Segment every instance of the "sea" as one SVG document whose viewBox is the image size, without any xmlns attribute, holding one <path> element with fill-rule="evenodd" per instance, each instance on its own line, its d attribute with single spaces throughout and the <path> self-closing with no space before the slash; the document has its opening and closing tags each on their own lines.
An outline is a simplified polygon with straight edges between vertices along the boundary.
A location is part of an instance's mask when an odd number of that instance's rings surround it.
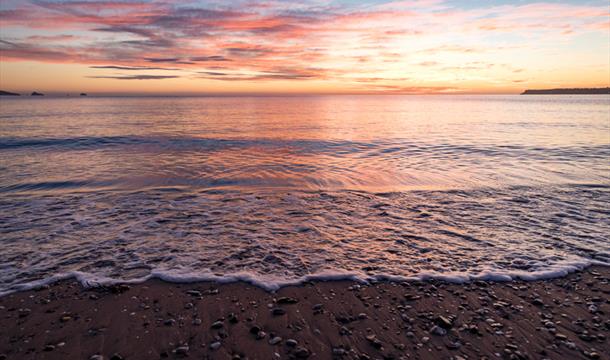
<svg viewBox="0 0 610 360">
<path fill-rule="evenodd" d="M 305 281 L 344 279 L 364 282 L 439 279 L 453 282 L 531 280 L 557 277 L 593 265 L 610 265 L 610 95 L 364 96 L 236 97 L 4 97 L 0 99 L 0 295 L 73 277 L 87 287 L 119 282 L 137 283 L 154 277 L 173 282 L 213 281 L 224 282 L 243 281 L 271 290 Z"/>
</svg>

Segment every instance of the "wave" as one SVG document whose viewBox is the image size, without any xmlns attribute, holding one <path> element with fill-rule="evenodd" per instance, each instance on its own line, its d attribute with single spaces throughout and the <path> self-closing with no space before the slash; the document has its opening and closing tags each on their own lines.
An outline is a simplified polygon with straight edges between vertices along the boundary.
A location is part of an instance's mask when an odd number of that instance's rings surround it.
<svg viewBox="0 0 610 360">
<path fill-rule="evenodd" d="M 92 288 L 117 284 L 139 284 L 153 279 L 157 279 L 170 283 L 187 283 L 214 282 L 220 284 L 225 284 L 241 282 L 255 286 L 270 292 L 274 292 L 284 287 L 297 286 L 311 282 L 348 281 L 367 284 L 385 281 L 398 282 L 440 281 L 457 284 L 463 284 L 474 281 L 500 282 L 523 281 L 538 281 L 564 277 L 572 273 L 583 270 L 591 266 L 610 266 L 610 263 L 592 260 L 584 260 L 580 262 L 567 262 L 551 266 L 545 269 L 530 272 L 517 270 L 490 269 L 485 271 L 473 273 L 463 272 L 447 272 L 425 271 L 406 276 L 387 274 L 370 275 L 344 270 L 330 270 L 316 273 L 292 279 L 286 279 L 247 272 L 240 272 L 224 275 L 216 275 L 208 272 L 202 273 L 180 271 L 154 270 L 148 275 L 142 277 L 130 279 L 111 278 L 84 272 L 77 271 L 53 275 L 49 277 L 13 286 L 0 292 L 1 297 L 17 292 L 36 289 L 62 281 L 74 279 L 85 288 Z"/>
<path fill-rule="evenodd" d="M 38 138 L 0 137 L 0 150 L 38 149 L 51 150 L 94 150 L 113 147 L 130 146 L 152 146 L 164 149 L 191 151 L 213 151 L 218 152 L 229 149 L 275 148 L 293 149 L 300 154 L 325 153 L 341 156 L 360 153 L 363 158 L 382 156 L 428 156 L 448 158 L 447 156 L 460 154 L 493 157 L 517 157 L 526 156 L 533 160 L 538 156 L 545 158 L 583 156 L 587 158 L 598 158 L 610 156 L 610 144 L 596 145 L 549 146 L 505 145 L 481 144 L 477 145 L 441 142 L 435 143 L 418 142 L 400 138 L 394 139 L 367 141 L 299 139 L 292 140 L 267 138 L 243 139 L 186 137 L 115 136 L 92 136 L 90 137 Z"/>
</svg>

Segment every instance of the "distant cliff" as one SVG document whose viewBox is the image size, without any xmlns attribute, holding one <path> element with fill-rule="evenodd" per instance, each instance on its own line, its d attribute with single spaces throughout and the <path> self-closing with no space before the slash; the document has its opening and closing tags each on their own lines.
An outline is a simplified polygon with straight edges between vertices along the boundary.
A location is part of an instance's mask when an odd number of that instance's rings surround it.
<svg viewBox="0 0 610 360">
<path fill-rule="evenodd" d="M 580 95 L 605 94 L 610 94 L 610 88 L 561 88 L 557 89 L 526 90 L 520 95 L 535 95 L 546 94 L 567 95 L 571 94 Z"/>
<path fill-rule="evenodd" d="M 7 92 L 9 91 L 4 91 L 0 90 L 0 96 L 19 96 L 21 95 L 17 93 Z"/>
</svg>

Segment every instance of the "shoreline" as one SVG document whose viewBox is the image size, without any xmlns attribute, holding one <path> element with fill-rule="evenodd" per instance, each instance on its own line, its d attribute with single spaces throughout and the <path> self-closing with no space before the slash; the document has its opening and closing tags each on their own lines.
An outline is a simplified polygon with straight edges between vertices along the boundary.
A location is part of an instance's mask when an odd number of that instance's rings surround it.
<svg viewBox="0 0 610 360">
<path fill-rule="evenodd" d="M 499 282 L 526 281 L 526 282 L 551 280 L 568 276 L 573 273 L 583 271 L 591 267 L 606 267 L 610 268 L 610 264 L 590 259 L 588 263 L 568 263 L 561 265 L 556 265 L 544 270 L 534 271 L 506 270 L 486 271 L 474 274 L 459 272 L 452 272 L 440 273 L 433 271 L 426 271 L 407 276 L 399 275 L 365 275 L 343 271 L 318 273 L 307 275 L 297 279 L 268 281 L 257 276 L 244 272 L 222 275 L 175 274 L 159 272 L 154 272 L 141 278 L 123 280 L 100 277 L 80 272 L 75 272 L 54 275 L 50 277 L 21 284 L 0 292 L 0 299 L 5 296 L 25 291 L 35 290 L 49 286 L 58 282 L 75 281 L 86 289 L 120 284 L 135 285 L 157 280 L 173 284 L 215 283 L 220 285 L 238 283 L 257 287 L 269 292 L 276 292 L 285 287 L 293 287 L 312 282 L 349 281 L 365 285 L 387 282 L 392 283 L 438 281 L 454 284 L 465 284 L 476 281 Z"/>
<path fill-rule="evenodd" d="M 0 297 L 0 359 L 160 359 L 166 358 L 255 359 L 343 358 L 348 359 L 441 359 L 504 358 L 509 359 L 560 358 L 606 359 L 610 353 L 609 285 L 610 267 L 595 265 L 566 276 L 548 280 L 499 282 L 475 281 L 458 284 L 435 280 L 404 282 L 381 281 L 367 284 L 346 280 L 317 281 L 283 287 L 273 294 L 246 282 L 222 284 L 210 282 L 170 283 L 155 278 L 139 284 L 120 284 L 86 289 L 73 279 L 62 280 L 39 289 L 22 291 Z"/>
</svg>

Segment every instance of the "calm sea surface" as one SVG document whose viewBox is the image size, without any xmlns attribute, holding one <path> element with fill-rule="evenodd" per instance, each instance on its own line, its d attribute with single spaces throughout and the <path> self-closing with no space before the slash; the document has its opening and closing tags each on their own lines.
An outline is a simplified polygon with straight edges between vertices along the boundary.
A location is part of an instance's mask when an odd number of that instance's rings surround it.
<svg viewBox="0 0 610 360">
<path fill-rule="evenodd" d="M 330 96 L 322 97 L 195 98 L 0 98 L 0 293 L 71 275 L 85 282 L 144 279 L 154 276 L 176 281 L 203 279 L 245 279 L 271 289 L 308 278 L 402 278 L 435 276 L 458 280 L 473 278 L 499 279 L 552 277 L 590 264 L 610 264 L 610 96 Z"/>
</svg>

